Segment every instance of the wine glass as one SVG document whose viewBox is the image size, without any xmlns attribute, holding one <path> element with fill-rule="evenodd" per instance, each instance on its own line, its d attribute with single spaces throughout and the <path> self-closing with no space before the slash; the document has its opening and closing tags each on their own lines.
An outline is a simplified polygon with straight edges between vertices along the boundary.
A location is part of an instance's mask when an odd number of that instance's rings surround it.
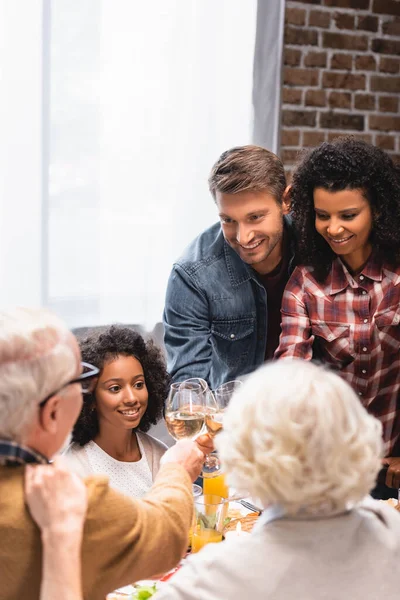
<svg viewBox="0 0 400 600">
<path fill-rule="evenodd" d="M 198 383 L 201 387 L 205 397 L 205 425 L 218 413 L 218 407 L 213 393 L 204 379 L 200 378 L 191 378 L 185 381 L 185 383 Z M 220 470 L 220 464 L 219 460 L 215 454 L 211 454 L 206 456 L 203 466 L 203 470 L 207 473 L 213 473 Z M 209 431 L 208 426 L 207 429 Z"/>
<path fill-rule="evenodd" d="M 199 382 L 193 380 L 189 381 L 178 382 L 171 385 L 166 404 L 165 417 L 166 425 L 170 434 L 175 440 L 188 439 L 193 439 L 200 433 L 204 426 L 205 408 L 205 395 L 201 385 Z M 198 487 L 194 483 L 192 487 L 194 496 Z"/>
<path fill-rule="evenodd" d="M 214 392 L 215 399 L 218 406 L 219 411 L 223 413 L 223 412 L 228 405 L 235 391 L 237 391 L 242 385 L 242 381 L 238 380 L 233 380 L 220 385 Z"/>
<path fill-rule="evenodd" d="M 175 440 L 188 439 L 193 439 L 198 435 L 204 426 L 205 410 L 205 395 L 199 382 L 190 381 L 183 381 L 171 385 L 166 405 L 165 418 L 167 428 L 170 434 Z"/>
<path fill-rule="evenodd" d="M 212 395 L 213 397 L 213 403 L 208 406 L 205 415 L 205 423 L 208 432 L 213 438 L 223 427 L 223 416 L 225 408 L 227 407 L 233 394 L 243 383 L 239 380 L 234 380 L 223 384 L 216 389 Z M 221 467 L 220 462 L 217 456 L 213 454 L 208 462 L 205 462 L 205 469 L 206 473 L 215 473 L 219 471 Z"/>
</svg>

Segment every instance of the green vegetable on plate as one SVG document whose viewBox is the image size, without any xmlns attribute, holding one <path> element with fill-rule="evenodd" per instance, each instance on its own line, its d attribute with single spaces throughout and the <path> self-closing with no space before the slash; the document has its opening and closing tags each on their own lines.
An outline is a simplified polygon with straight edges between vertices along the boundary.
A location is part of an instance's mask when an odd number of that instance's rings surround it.
<svg viewBox="0 0 400 600">
<path fill-rule="evenodd" d="M 133 594 L 131 596 L 130 600 L 147 600 L 147 599 L 152 597 L 156 592 L 156 584 L 152 585 L 154 586 L 137 586 L 137 588 Z"/>
</svg>

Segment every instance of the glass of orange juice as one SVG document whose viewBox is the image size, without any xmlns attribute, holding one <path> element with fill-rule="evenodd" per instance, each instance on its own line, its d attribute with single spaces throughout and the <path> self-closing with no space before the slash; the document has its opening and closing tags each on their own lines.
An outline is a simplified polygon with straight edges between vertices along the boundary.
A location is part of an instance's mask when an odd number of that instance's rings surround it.
<svg viewBox="0 0 400 600">
<path fill-rule="evenodd" d="M 194 499 L 195 511 L 192 535 L 192 552 L 197 552 L 207 544 L 212 543 L 216 543 L 222 541 L 222 533 L 227 510 L 227 504 L 223 497 L 213 494 L 205 494 Z"/>
<path fill-rule="evenodd" d="M 223 474 L 219 471 L 215 473 L 208 473 L 204 471 L 202 472 L 203 479 L 203 493 L 206 495 L 215 495 L 220 496 L 223 498 L 229 498 L 229 490 L 226 484 L 225 479 Z"/>
<path fill-rule="evenodd" d="M 203 492 L 202 487 L 196 484 L 192 484 L 192 489 L 193 497 L 196 498 L 202 495 Z M 190 548 L 192 544 L 192 532 L 193 530 L 192 525 L 189 530 L 189 542 L 188 547 Z"/>
</svg>

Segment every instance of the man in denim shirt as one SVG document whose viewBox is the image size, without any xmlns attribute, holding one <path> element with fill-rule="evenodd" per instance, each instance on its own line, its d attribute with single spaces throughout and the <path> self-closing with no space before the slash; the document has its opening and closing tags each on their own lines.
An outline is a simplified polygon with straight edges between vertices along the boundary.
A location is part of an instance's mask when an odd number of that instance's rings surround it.
<svg viewBox="0 0 400 600">
<path fill-rule="evenodd" d="M 285 192 L 286 182 L 283 165 L 277 156 L 265 149 L 255 146 L 242 146 L 224 152 L 213 167 L 209 180 L 209 186 L 218 209 L 220 222 L 207 229 L 193 241 L 173 267 L 168 284 L 164 314 L 165 340 L 169 371 L 176 382 L 192 377 L 203 377 L 213 389 L 223 383 L 251 372 L 272 356 L 279 342 L 280 326 L 280 305 L 285 285 L 294 266 L 293 233 L 288 213 L 289 205 Z"/>
</svg>

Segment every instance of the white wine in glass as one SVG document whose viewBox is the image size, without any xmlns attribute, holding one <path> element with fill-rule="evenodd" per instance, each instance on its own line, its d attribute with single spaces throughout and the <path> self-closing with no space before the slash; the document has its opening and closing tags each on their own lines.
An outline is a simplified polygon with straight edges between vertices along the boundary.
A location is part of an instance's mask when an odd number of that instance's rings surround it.
<svg viewBox="0 0 400 600">
<path fill-rule="evenodd" d="M 205 421 L 207 429 L 211 436 L 215 436 L 223 427 L 223 414 L 230 401 L 233 394 L 243 383 L 239 380 L 234 380 L 221 385 L 221 386 L 214 391 L 214 396 L 216 408 L 207 412 Z"/>
<path fill-rule="evenodd" d="M 188 439 L 193 439 L 200 433 L 204 425 L 205 413 L 205 403 L 204 394 L 199 383 L 172 383 L 167 403 L 165 417 L 167 428 L 170 434 L 175 440 Z"/>
<path fill-rule="evenodd" d="M 184 407 L 181 410 L 173 411 L 167 414 L 165 418 L 168 430 L 171 436 L 176 440 L 185 439 L 192 439 L 199 434 L 204 424 L 204 412 L 192 412 Z"/>
<path fill-rule="evenodd" d="M 206 413 L 205 422 L 207 429 L 208 433 L 213 437 L 222 429 L 223 423 L 223 411 L 218 411 L 213 411 L 215 412 L 210 411 Z"/>
<path fill-rule="evenodd" d="M 213 403 L 207 410 L 205 416 L 205 422 L 208 433 L 213 437 L 219 433 L 223 428 L 223 418 L 225 409 L 228 405 L 233 394 L 243 383 L 239 380 L 235 380 L 223 384 L 212 393 Z M 203 471 L 208 474 L 214 474 L 219 472 L 221 468 L 220 462 L 217 455 L 212 456 L 207 458 L 204 465 Z"/>
</svg>

